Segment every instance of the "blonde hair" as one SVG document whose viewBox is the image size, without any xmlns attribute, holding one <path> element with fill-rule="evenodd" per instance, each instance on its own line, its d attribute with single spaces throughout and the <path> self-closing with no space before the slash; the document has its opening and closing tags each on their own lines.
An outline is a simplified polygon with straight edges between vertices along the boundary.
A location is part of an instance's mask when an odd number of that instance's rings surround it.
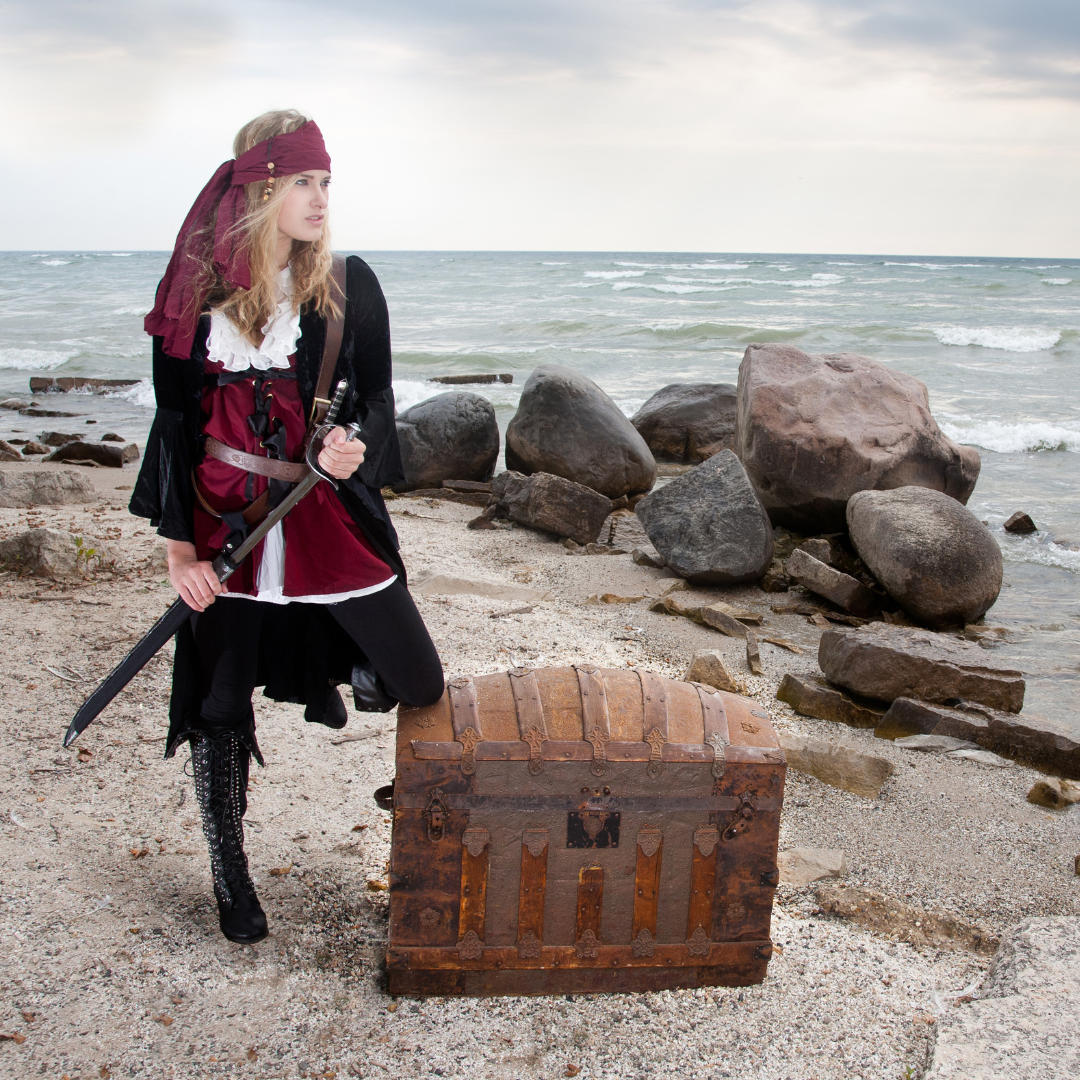
<svg viewBox="0 0 1080 1080">
<path fill-rule="evenodd" d="M 213 269 L 211 256 L 203 264 L 207 301 L 211 307 L 224 313 L 253 344 L 261 345 L 263 338 L 262 328 L 274 315 L 277 304 L 276 281 L 279 271 L 277 260 L 277 222 L 281 205 L 299 175 L 277 177 L 271 196 L 264 201 L 265 181 L 245 184 L 246 213 L 235 226 L 250 269 L 251 285 L 249 289 L 228 287 Z M 341 295 L 332 277 L 332 255 L 328 225 L 325 221 L 320 238 L 311 242 L 293 240 L 289 261 L 292 273 L 294 312 L 304 306 L 324 317 L 341 317 L 335 294 Z M 310 119 L 292 109 L 266 112 L 243 126 L 234 139 L 234 157 L 238 157 L 266 139 L 297 130 Z"/>
</svg>

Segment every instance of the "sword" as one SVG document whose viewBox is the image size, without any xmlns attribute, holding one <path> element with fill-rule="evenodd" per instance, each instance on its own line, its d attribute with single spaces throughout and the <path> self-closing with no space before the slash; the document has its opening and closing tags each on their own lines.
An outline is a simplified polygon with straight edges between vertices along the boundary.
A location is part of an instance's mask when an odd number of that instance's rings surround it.
<svg viewBox="0 0 1080 1080">
<path fill-rule="evenodd" d="M 69 747 L 74 741 L 150 660 L 177 632 L 194 611 L 179 597 L 123 660 L 86 700 L 74 716 L 64 738 L 63 747 Z M 334 397 L 327 411 L 325 422 L 314 432 L 306 450 L 305 459 L 310 471 L 246 538 L 243 542 L 235 546 L 228 543 L 213 561 L 212 569 L 223 584 L 272 529 L 323 479 L 337 489 L 337 481 L 319 466 L 317 458 L 321 443 L 333 426 L 347 389 L 347 382 L 341 379 L 336 386 Z M 360 425 L 353 423 L 346 426 L 347 442 L 360 435 Z"/>
</svg>

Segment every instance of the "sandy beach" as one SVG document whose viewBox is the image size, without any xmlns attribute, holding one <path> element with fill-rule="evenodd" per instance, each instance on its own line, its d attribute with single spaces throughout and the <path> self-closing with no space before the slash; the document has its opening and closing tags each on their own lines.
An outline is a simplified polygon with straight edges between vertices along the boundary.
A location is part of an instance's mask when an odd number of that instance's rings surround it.
<svg viewBox="0 0 1080 1080">
<path fill-rule="evenodd" d="M 6 572 L 0 579 L 0 677 L 3 863 L 0 976 L 0 1072 L 13 1077 L 485 1077 L 748 1077 L 785 1080 L 918 1077 L 940 1020 L 985 974 L 989 953 L 911 945 L 822 913 L 813 886 L 778 888 L 772 933 L 778 948 L 760 987 L 568 998 L 392 1001 L 382 988 L 389 822 L 370 794 L 393 776 L 393 715 L 354 714 L 344 732 L 304 724 L 301 707 L 255 699 L 266 769 L 254 771 L 247 822 L 249 857 L 272 926 L 270 939 L 252 948 L 230 944 L 218 934 L 206 855 L 185 758 L 161 760 L 172 657 L 162 652 L 70 750 L 61 750 L 62 733 L 93 681 L 109 671 L 174 598 L 161 563 L 162 542 L 124 507 L 135 470 L 88 469 L 99 499 L 87 505 L 0 511 L 0 540 L 37 525 L 104 539 L 116 563 L 67 586 Z M 762 633 L 795 643 L 800 655 L 762 642 L 763 676 L 747 673 L 743 641 L 646 609 L 671 576 L 619 556 L 570 556 L 558 540 L 526 529 L 467 531 L 474 508 L 430 499 L 402 498 L 390 503 L 410 574 L 440 573 L 536 591 L 527 602 L 471 595 L 417 597 L 450 676 L 581 661 L 646 668 L 678 679 L 695 650 L 715 647 L 781 731 L 825 738 L 885 757 L 897 767 L 874 802 L 789 771 L 780 847 L 842 848 L 850 868 L 842 884 L 865 887 L 927 912 L 959 917 L 996 935 L 1029 916 L 1080 914 L 1073 860 L 1080 848 L 1080 809 L 1052 812 L 1024 801 L 1038 773 L 1014 764 L 999 769 L 902 750 L 863 731 L 796 716 L 774 696 L 784 672 L 815 671 L 818 629 L 804 617 L 770 610 L 782 597 L 751 587 L 700 591 L 764 614 Z M 634 605 L 584 605 L 590 593 L 646 596 Z"/>
</svg>

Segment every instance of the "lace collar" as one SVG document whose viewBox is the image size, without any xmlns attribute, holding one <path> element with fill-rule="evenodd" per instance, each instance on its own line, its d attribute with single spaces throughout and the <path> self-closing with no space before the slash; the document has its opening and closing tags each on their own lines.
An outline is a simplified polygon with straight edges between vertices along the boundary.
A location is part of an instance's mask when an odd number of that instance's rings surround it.
<svg viewBox="0 0 1080 1080">
<path fill-rule="evenodd" d="M 277 305 L 274 315 L 262 328 L 264 338 L 261 346 L 257 347 L 241 333 L 228 316 L 218 310 L 211 313 L 211 327 L 208 342 L 208 361 L 221 363 L 226 371 L 242 371 L 252 367 L 258 370 L 290 368 L 289 358 L 295 351 L 296 343 L 300 335 L 300 312 L 293 310 L 292 300 L 293 286 L 291 269 L 287 266 L 277 277 Z"/>
</svg>

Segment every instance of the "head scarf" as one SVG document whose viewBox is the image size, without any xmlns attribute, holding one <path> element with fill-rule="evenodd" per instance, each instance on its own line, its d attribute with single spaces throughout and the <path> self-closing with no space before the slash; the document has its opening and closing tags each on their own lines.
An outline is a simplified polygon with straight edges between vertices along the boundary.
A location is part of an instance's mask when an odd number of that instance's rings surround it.
<svg viewBox="0 0 1080 1080">
<path fill-rule="evenodd" d="M 274 178 L 314 170 L 330 170 L 331 166 L 321 132 L 312 120 L 293 132 L 272 136 L 238 157 L 222 163 L 197 198 L 179 231 L 169 263 L 157 292 L 155 305 L 143 322 L 147 334 L 164 336 L 163 349 L 169 356 L 188 358 L 205 295 L 199 295 L 200 268 L 205 260 L 209 226 L 216 210 L 216 221 L 213 232 L 213 267 L 228 286 L 248 289 L 251 285 L 250 271 L 236 227 L 246 211 L 244 184 L 262 181 L 267 183 L 266 198 L 272 190 Z"/>
</svg>

